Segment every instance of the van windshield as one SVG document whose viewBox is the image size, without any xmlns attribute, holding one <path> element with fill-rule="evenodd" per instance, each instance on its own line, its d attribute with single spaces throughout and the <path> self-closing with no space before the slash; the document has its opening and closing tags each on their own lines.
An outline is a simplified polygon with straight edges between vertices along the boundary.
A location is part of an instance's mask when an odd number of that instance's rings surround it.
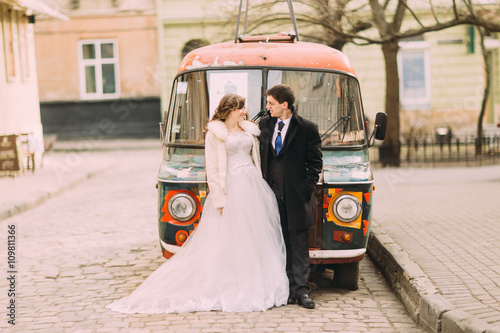
<svg viewBox="0 0 500 333">
<path fill-rule="evenodd" d="M 227 69 L 221 70 L 206 69 L 198 71 L 193 71 L 178 76 L 174 82 L 171 98 L 165 139 L 167 144 L 196 145 L 203 145 L 207 123 L 213 115 L 222 96 L 227 93 L 234 93 L 246 97 L 249 119 L 258 119 L 259 112 L 264 110 L 266 104 L 265 97 L 265 90 L 277 84 L 286 84 L 292 87 L 296 95 L 295 108 L 299 115 L 318 124 L 323 147 L 358 146 L 367 144 L 366 135 L 363 124 L 364 120 L 360 97 L 358 81 L 354 77 L 340 73 L 319 71 L 290 70 L 238 69 Z"/>
</svg>

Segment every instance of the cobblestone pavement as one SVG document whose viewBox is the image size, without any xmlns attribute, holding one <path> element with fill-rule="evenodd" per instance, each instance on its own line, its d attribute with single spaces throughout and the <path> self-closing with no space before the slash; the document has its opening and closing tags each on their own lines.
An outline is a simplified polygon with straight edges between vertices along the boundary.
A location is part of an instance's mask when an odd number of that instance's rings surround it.
<svg viewBox="0 0 500 333">
<path fill-rule="evenodd" d="M 437 294 L 441 295 L 452 304 L 454 309 L 463 311 L 460 318 L 455 318 L 457 322 L 468 317 L 476 319 L 492 326 L 488 332 L 500 332 L 500 200 L 500 166 L 482 166 L 484 167 L 433 169 L 420 168 L 408 169 L 383 169 L 375 171 L 376 183 L 374 216 L 377 223 L 425 273 L 437 289 Z M 484 332 L 486 326 L 476 325 L 475 332 Z"/>
<path fill-rule="evenodd" d="M 7 255 L 0 255 L 3 276 L 0 280 L 0 303 L 3 311 L 0 329 L 4 332 L 245 332 L 426 332 L 415 324 L 367 256 L 362 261 L 360 267 L 361 272 L 360 287 L 358 291 L 345 291 L 328 287 L 328 275 L 316 276 L 316 287 L 312 295 L 317 305 L 315 310 L 306 310 L 294 304 L 257 313 L 237 313 L 203 312 L 184 314 L 152 315 L 125 315 L 108 310 L 104 306 L 116 299 L 127 295 L 164 261 L 160 254 L 157 236 L 157 193 L 155 187 L 155 178 L 160 159 L 160 152 L 153 150 L 134 151 L 110 152 L 115 160 L 114 166 L 36 207 L 0 222 L 0 238 L 7 239 L 9 226 L 15 226 L 16 252 L 15 297 L 7 297 L 7 290 L 12 286 L 8 280 Z M 13 298 L 15 302 L 16 326 L 10 326 L 7 306 Z M 2 245 L 1 251 L 6 254 L 6 246 Z"/>
</svg>

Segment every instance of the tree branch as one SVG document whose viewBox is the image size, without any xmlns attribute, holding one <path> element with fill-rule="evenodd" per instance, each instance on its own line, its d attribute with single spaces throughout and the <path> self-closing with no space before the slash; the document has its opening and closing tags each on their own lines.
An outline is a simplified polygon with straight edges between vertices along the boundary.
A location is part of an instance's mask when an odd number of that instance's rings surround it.
<svg viewBox="0 0 500 333">
<path fill-rule="evenodd" d="M 403 3 L 406 8 L 411 14 L 417 23 L 422 27 L 424 27 L 424 26 L 414 11 L 410 8 L 405 0 L 400 0 L 400 3 Z M 403 16 L 399 26 L 398 27 L 395 31 L 399 31 L 402 23 L 403 18 L 404 20 L 404 14 Z"/>
<path fill-rule="evenodd" d="M 455 26 L 462 24 L 465 24 L 459 19 L 453 19 L 453 20 L 445 22 L 435 24 L 435 25 L 424 27 L 417 29 L 411 29 L 404 32 L 400 32 L 393 34 L 398 38 L 405 38 L 417 36 L 428 32 L 438 31 Z"/>
<path fill-rule="evenodd" d="M 458 18 L 459 14 L 458 13 L 456 2 L 456 0 L 451 1 L 453 2 L 453 9 L 455 18 Z M 431 1 L 433 0 L 429 0 Z"/>
<path fill-rule="evenodd" d="M 500 23 L 496 23 L 492 21 L 494 21 L 498 22 L 498 16 L 494 14 L 494 19 L 493 20 L 489 20 L 487 19 L 482 16 L 489 13 L 481 13 L 483 14 L 475 15 L 470 15 L 466 16 L 466 19 L 464 19 L 464 24 L 470 24 L 478 26 L 480 26 L 489 30 L 492 32 L 500 32 Z"/>
<path fill-rule="evenodd" d="M 406 9 L 410 10 L 410 12 L 414 17 L 418 23 L 422 26 L 422 25 L 415 14 L 410 9 L 407 5 L 405 0 L 399 0 L 398 3 L 394 17 L 393 21 L 391 25 L 391 32 L 394 31 L 399 31 L 401 28 L 402 23 L 404 19 Z"/>
<path fill-rule="evenodd" d="M 379 3 L 378 0 L 369 0 L 370 5 L 372 9 L 372 12 L 374 23 L 378 30 L 380 35 L 383 36 L 389 33 L 388 28 L 386 20 L 385 22 L 384 12 Z"/>
<path fill-rule="evenodd" d="M 418 29 L 411 29 L 404 32 L 396 33 L 393 35 L 398 38 L 405 38 L 420 35 L 424 33 L 438 31 L 446 29 L 452 27 L 460 25 L 465 25 L 467 24 L 484 27 L 491 31 L 500 32 L 500 24 L 491 22 L 472 15 L 462 15 L 458 17 L 446 22 L 444 22 Z"/>
<path fill-rule="evenodd" d="M 433 16 L 435 21 L 438 23 L 440 23 L 436 13 L 434 7 L 432 0 L 429 0 L 429 3 L 431 10 Z"/>
</svg>

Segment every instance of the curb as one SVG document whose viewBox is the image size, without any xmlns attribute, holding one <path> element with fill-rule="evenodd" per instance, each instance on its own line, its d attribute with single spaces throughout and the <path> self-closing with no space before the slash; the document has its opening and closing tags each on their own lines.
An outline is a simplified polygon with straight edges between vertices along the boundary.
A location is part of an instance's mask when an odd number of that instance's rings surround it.
<svg viewBox="0 0 500 333">
<path fill-rule="evenodd" d="M 161 148 L 149 146 L 141 147 L 128 147 L 125 146 L 121 147 L 98 147 L 94 148 L 76 147 L 62 147 L 54 148 L 50 151 L 61 153 L 59 152 L 104 152 L 121 151 L 142 150 L 146 150 L 161 149 Z"/>
<path fill-rule="evenodd" d="M 455 308 L 453 304 L 440 295 L 434 284 L 421 269 L 401 247 L 374 221 L 371 230 L 368 243 L 367 252 L 370 258 L 381 272 L 394 292 L 402 302 L 412 318 L 425 329 L 434 333 L 500 333 L 500 327 L 491 325 L 461 310 Z"/>
<path fill-rule="evenodd" d="M 134 140 L 130 139 L 124 140 L 102 139 L 95 141 L 84 140 L 64 141 L 59 141 L 55 143 L 51 149 L 51 151 L 58 152 L 83 152 L 102 151 L 104 152 L 111 151 L 144 150 L 155 149 L 161 150 L 163 146 L 160 139 L 144 139 Z"/>
<path fill-rule="evenodd" d="M 140 140 L 103 140 L 91 141 L 87 140 L 73 141 L 59 141 L 55 142 L 49 152 L 73 154 L 96 152 L 113 152 L 137 150 L 149 150 L 156 149 L 161 151 L 162 147 L 158 139 L 144 139 Z M 78 185 L 82 182 L 91 178 L 101 173 L 109 167 L 109 163 L 105 163 L 99 167 L 95 167 L 90 170 L 83 172 L 68 183 L 49 190 L 42 190 L 30 199 L 25 198 L 17 202 L 13 202 L 11 207 L 6 209 L 0 207 L 0 222 L 15 215 L 19 214 L 38 206 L 55 196 Z"/>
</svg>

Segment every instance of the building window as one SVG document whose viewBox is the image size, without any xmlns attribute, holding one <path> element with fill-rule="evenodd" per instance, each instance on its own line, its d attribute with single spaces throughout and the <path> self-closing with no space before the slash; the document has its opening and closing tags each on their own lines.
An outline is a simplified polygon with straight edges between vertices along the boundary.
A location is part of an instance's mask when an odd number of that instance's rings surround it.
<svg viewBox="0 0 500 333">
<path fill-rule="evenodd" d="M 14 47 L 14 15 L 13 10 L 4 6 L 0 5 L 0 13 L 2 20 L 2 26 L 4 45 L 3 45 L 5 57 L 6 76 L 8 82 L 13 81 L 16 76 L 15 62 Z"/>
<path fill-rule="evenodd" d="M 117 47 L 117 42 L 114 40 L 84 40 L 79 42 L 80 86 L 80 94 L 82 99 L 99 99 L 114 98 L 119 96 L 118 60 Z"/>
<path fill-rule="evenodd" d="M 431 100 L 430 87 L 430 72 L 429 49 L 429 42 L 423 41 L 413 41 L 409 42 L 402 42 L 399 44 L 400 48 L 398 55 L 398 62 L 400 82 L 400 100 L 404 108 L 409 109 L 414 109 L 429 108 Z"/>
</svg>

